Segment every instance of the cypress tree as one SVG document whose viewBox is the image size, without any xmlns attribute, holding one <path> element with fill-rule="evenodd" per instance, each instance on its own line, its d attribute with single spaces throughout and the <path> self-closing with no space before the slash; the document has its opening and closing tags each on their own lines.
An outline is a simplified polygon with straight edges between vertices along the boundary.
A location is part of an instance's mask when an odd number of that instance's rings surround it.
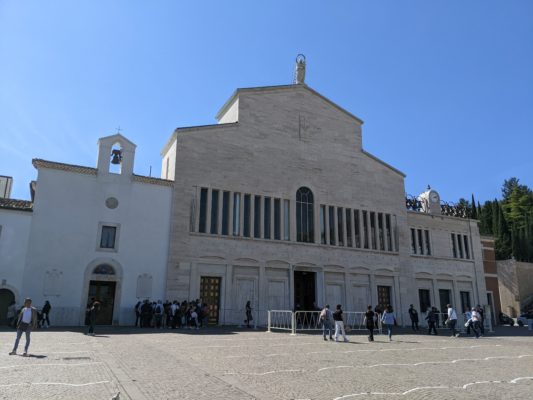
<svg viewBox="0 0 533 400">
<path fill-rule="evenodd" d="M 474 198 L 474 194 L 472 194 L 471 207 L 471 218 L 474 219 L 478 219 L 478 211 L 476 207 L 476 203 Z"/>
</svg>

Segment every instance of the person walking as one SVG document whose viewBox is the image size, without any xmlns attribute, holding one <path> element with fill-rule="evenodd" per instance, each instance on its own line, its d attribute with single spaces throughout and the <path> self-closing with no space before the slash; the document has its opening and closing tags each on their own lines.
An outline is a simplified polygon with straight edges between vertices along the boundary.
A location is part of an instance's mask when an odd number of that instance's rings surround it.
<svg viewBox="0 0 533 400">
<path fill-rule="evenodd" d="M 384 312 L 382 316 L 382 323 L 386 325 L 388 330 L 388 333 L 389 341 L 392 341 L 392 331 L 396 321 L 395 315 L 393 309 L 391 305 L 387 305 Z"/>
<path fill-rule="evenodd" d="M 31 306 L 32 302 L 31 298 L 25 298 L 24 305 L 17 318 L 16 325 L 17 331 L 16 340 L 14 344 L 13 350 L 8 355 L 16 355 L 17 350 L 22 334 L 25 333 L 26 342 L 25 344 L 23 356 L 28 356 L 28 348 L 29 350 L 31 331 L 38 326 L 38 313 L 36 308 Z"/>
<path fill-rule="evenodd" d="M 375 341 L 374 340 L 374 334 L 373 334 L 375 326 L 374 320 L 375 314 L 372 310 L 372 306 L 370 305 L 369 305 L 365 314 L 365 318 L 364 321 L 369 332 L 368 340 L 371 342 Z"/>
<path fill-rule="evenodd" d="M 248 300 L 245 306 L 246 319 L 244 320 L 244 324 L 245 322 L 247 328 L 251 328 L 250 322 L 253 320 L 252 311 L 251 302 Z"/>
<path fill-rule="evenodd" d="M 48 328 L 50 327 L 50 323 L 49 316 L 51 309 L 52 308 L 50 302 L 47 300 L 44 305 L 42 309 L 42 322 L 41 327 L 45 327 Z M 46 323 L 46 327 L 45 325 Z"/>
<path fill-rule="evenodd" d="M 418 332 L 419 330 L 418 324 L 419 322 L 419 316 L 417 311 L 414 307 L 412 303 L 408 311 L 412 325 L 412 329 L 414 332 Z"/>
<path fill-rule="evenodd" d="M 476 309 L 477 308 L 472 308 L 472 314 L 471 319 L 472 325 L 472 329 L 475 335 L 476 339 L 478 339 L 479 338 L 481 334 L 481 330 L 480 325 L 481 317 L 479 313 Z"/>
<path fill-rule="evenodd" d="M 332 329 L 333 315 L 330 309 L 330 307 L 328 303 L 321 311 L 319 319 L 323 329 L 323 340 L 327 342 L 326 333 L 327 331 L 329 335 L 329 340 L 333 340 L 332 333 Z"/>
<path fill-rule="evenodd" d="M 434 307 L 429 307 L 428 310 L 426 318 L 425 318 L 428 322 L 428 335 L 431 335 L 432 331 L 433 331 L 436 336 L 438 334 L 436 329 L 437 317 L 436 312 Z"/>
<path fill-rule="evenodd" d="M 87 335 L 91 336 L 95 336 L 95 331 L 94 333 L 95 328 L 98 311 L 100 310 L 100 304 L 97 300 L 93 298 L 89 307 L 89 326 L 88 330 Z"/>
<path fill-rule="evenodd" d="M 446 323 L 451 331 L 452 334 L 451 337 L 455 337 L 459 336 L 459 335 L 456 330 L 457 319 L 457 315 L 456 311 L 452 308 L 451 304 L 447 304 L 447 311 L 448 317 Z"/>
<path fill-rule="evenodd" d="M 16 303 L 13 299 L 8 306 L 7 311 L 7 318 L 8 326 L 12 328 L 16 328 L 16 324 L 17 308 Z"/>
<path fill-rule="evenodd" d="M 484 314 L 484 310 L 482 306 L 478 304 L 476 307 L 476 310 L 479 316 L 479 324 L 480 336 L 482 336 L 485 334 L 484 325 L 484 321 L 485 319 Z"/>
<path fill-rule="evenodd" d="M 343 315 L 342 307 L 339 303 L 336 307 L 336 309 L 333 313 L 333 319 L 335 322 L 335 333 L 334 338 L 335 342 L 338 342 L 338 337 L 340 332 L 341 333 L 345 342 L 349 341 L 346 335 L 344 326 Z"/>
</svg>

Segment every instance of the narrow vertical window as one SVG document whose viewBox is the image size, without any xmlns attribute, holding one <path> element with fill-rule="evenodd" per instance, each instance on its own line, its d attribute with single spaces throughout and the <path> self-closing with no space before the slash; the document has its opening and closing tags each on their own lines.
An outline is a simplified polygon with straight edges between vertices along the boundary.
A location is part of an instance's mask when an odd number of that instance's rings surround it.
<svg viewBox="0 0 533 400">
<path fill-rule="evenodd" d="M 281 209 L 280 203 L 280 199 L 275 199 L 274 202 L 274 239 L 277 240 L 281 240 L 280 223 L 281 212 L 280 207 Z"/>
<path fill-rule="evenodd" d="M 384 232 L 383 215 L 382 213 L 378 213 L 378 229 L 379 245 L 379 249 L 381 250 L 385 250 L 385 237 Z"/>
<path fill-rule="evenodd" d="M 201 188 L 200 197 L 199 223 L 199 232 L 202 233 L 206 233 L 207 206 L 208 189 L 206 188 Z"/>
<path fill-rule="evenodd" d="M 371 241 L 372 249 L 377 249 L 376 236 L 376 229 L 375 216 L 375 212 L 370 212 L 370 225 L 371 237 Z"/>
<path fill-rule="evenodd" d="M 211 203 L 211 220 L 210 233 L 213 234 L 217 234 L 218 232 L 218 213 L 219 195 L 219 191 L 217 190 L 212 190 Z"/>
<path fill-rule="evenodd" d="M 284 200 L 284 228 L 284 240 L 289 241 L 290 239 L 290 204 L 289 200 Z"/>
<path fill-rule="evenodd" d="M 369 248 L 368 219 L 367 217 L 368 215 L 367 211 L 362 211 L 363 225 L 364 246 L 364 248 L 368 249 Z"/>
<path fill-rule="evenodd" d="M 246 237 L 250 237 L 251 235 L 250 229 L 251 225 L 251 195 L 249 194 L 245 194 L 244 196 L 243 213 L 243 236 Z"/>
<path fill-rule="evenodd" d="M 326 241 L 326 213 L 325 206 L 321 204 L 320 209 L 320 230 L 321 244 L 327 244 Z"/>
<path fill-rule="evenodd" d="M 360 221 L 360 217 L 359 210 L 355 209 L 354 211 L 353 209 L 354 221 L 354 226 L 355 246 L 358 248 L 362 247 L 361 246 L 361 242 Z"/>
<path fill-rule="evenodd" d="M 470 253 L 469 249 L 468 236 L 466 235 L 463 236 L 464 240 L 464 244 L 465 256 L 466 259 L 470 259 Z"/>
<path fill-rule="evenodd" d="M 314 201 L 313 194 L 309 188 L 302 187 L 296 192 L 296 197 L 297 241 L 312 243 L 314 242 Z"/>
<path fill-rule="evenodd" d="M 459 254 L 459 256 L 460 258 L 464 258 L 463 248 L 463 244 L 461 238 L 462 240 L 462 235 L 458 234 L 456 235 L 457 239 Z"/>
<path fill-rule="evenodd" d="M 396 251 L 400 250 L 399 249 L 399 233 L 398 228 L 397 219 L 396 215 L 393 215 L 393 225 L 394 243 Z"/>
<path fill-rule="evenodd" d="M 334 208 L 333 206 L 329 206 L 329 216 L 328 214 L 329 220 L 329 229 L 330 241 L 330 245 L 335 245 L 336 241 L 335 238 L 335 234 L 336 230 L 335 227 L 334 212 Z"/>
<path fill-rule="evenodd" d="M 228 235 L 229 233 L 229 208 L 230 192 L 226 191 L 223 192 L 222 201 L 222 221 L 221 234 L 224 235 Z"/>
<path fill-rule="evenodd" d="M 411 228 L 411 248 L 412 254 L 417 254 L 416 239 L 416 230 L 413 228 Z"/>
<path fill-rule="evenodd" d="M 431 255 L 431 248 L 430 239 L 429 230 L 425 230 L 425 237 L 426 253 L 427 255 Z"/>
<path fill-rule="evenodd" d="M 259 196 L 254 196 L 254 237 L 256 238 L 260 238 L 261 236 L 261 197 Z"/>
<path fill-rule="evenodd" d="M 343 208 L 339 207 L 337 209 L 337 216 L 338 236 L 338 245 L 340 246 L 344 246 L 344 227 Z"/>
<path fill-rule="evenodd" d="M 233 235 L 235 236 L 239 236 L 240 234 L 240 211 L 241 207 L 240 205 L 241 197 L 240 193 L 234 193 L 233 198 Z"/>
<path fill-rule="evenodd" d="M 389 251 L 394 251 L 394 249 L 392 245 L 392 238 L 391 225 L 391 221 L 390 214 L 386 214 L 386 219 L 385 217 L 386 225 L 386 233 L 388 248 Z"/>
<path fill-rule="evenodd" d="M 345 217 L 346 223 L 347 241 L 346 245 L 349 247 L 353 247 L 352 228 L 352 216 L 351 209 L 346 209 L 345 214 L 346 212 L 346 219 Z"/>
<path fill-rule="evenodd" d="M 457 258 L 457 251 L 455 235 L 454 233 L 451 233 L 452 249 L 452 253 L 454 258 Z"/>
<path fill-rule="evenodd" d="M 418 244 L 419 254 L 423 255 L 424 254 L 423 241 L 422 229 L 417 229 L 418 239 Z"/>
<path fill-rule="evenodd" d="M 271 239 L 271 198 L 269 197 L 265 197 L 264 200 L 264 213 L 263 217 L 264 221 L 263 227 L 264 225 L 264 238 L 267 239 Z"/>
</svg>

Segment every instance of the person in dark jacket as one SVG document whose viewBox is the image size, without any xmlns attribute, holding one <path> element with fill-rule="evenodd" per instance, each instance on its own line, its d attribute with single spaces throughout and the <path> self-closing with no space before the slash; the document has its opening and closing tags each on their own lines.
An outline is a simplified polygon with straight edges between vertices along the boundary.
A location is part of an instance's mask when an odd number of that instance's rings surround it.
<svg viewBox="0 0 533 400">
<path fill-rule="evenodd" d="M 408 311 L 412 324 L 412 329 L 414 332 L 418 332 L 419 330 L 418 324 L 419 322 L 419 318 L 417 310 L 414 307 L 412 303 Z"/>
<path fill-rule="evenodd" d="M 434 307 L 430 307 L 429 309 L 428 307 L 428 312 L 426 318 L 425 318 L 428 322 L 428 334 L 431 335 L 432 330 L 436 336 L 437 334 L 436 325 L 437 321 L 437 317 L 436 308 Z"/>
<path fill-rule="evenodd" d="M 47 300 L 44 305 L 42 309 L 42 316 L 41 327 L 48 327 L 46 328 L 50 327 L 50 323 L 49 316 L 51 309 L 51 305 L 49 301 Z"/>
<path fill-rule="evenodd" d="M 253 320 L 251 302 L 249 301 L 248 300 L 245 306 L 246 312 L 246 318 L 244 321 L 246 324 L 247 328 L 251 328 L 250 323 Z"/>
<path fill-rule="evenodd" d="M 369 333 L 368 340 L 373 342 L 374 340 L 374 334 L 373 334 L 375 326 L 374 320 L 375 314 L 372 310 L 372 306 L 370 305 L 369 305 L 365 314 L 365 318 L 366 328 L 368 329 Z"/>
<path fill-rule="evenodd" d="M 98 311 L 100 310 L 100 304 L 97 300 L 93 300 L 92 303 L 89 308 L 89 326 L 87 335 L 94 336 L 95 336 L 95 331 L 94 333 L 95 328 Z"/>
</svg>

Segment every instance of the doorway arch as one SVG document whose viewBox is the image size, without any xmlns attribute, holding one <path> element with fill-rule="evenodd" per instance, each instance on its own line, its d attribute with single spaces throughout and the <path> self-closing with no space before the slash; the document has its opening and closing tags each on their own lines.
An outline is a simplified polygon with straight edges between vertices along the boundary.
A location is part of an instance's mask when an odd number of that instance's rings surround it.
<svg viewBox="0 0 533 400">
<path fill-rule="evenodd" d="M 15 293 L 11 290 L 2 286 L 0 289 L 0 326 L 4 326 L 7 325 L 7 314 L 8 306 L 14 301 L 16 301 Z"/>
<path fill-rule="evenodd" d="M 87 305 L 93 297 L 101 303 L 101 308 L 97 318 L 97 325 L 118 325 L 120 322 L 120 310 L 123 270 L 121 265 L 116 260 L 108 258 L 100 258 L 94 260 L 87 266 L 85 271 L 84 286 L 82 293 L 80 312 L 80 324 L 85 324 Z"/>
</svg>

